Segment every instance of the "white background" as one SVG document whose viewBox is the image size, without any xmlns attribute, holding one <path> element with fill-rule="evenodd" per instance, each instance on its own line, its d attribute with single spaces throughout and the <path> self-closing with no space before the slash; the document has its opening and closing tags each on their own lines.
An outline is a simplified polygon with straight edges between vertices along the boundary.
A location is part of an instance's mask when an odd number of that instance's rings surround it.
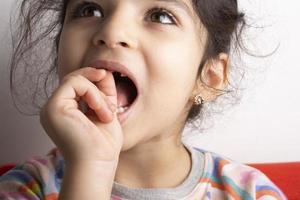
<svg viewBox="0 0 300 200">
<path fill-rule="evenodd" d="M 262 70 L 256 70 L 250 73 L 255 77 L 249 83 L 249 88 L 244 92 L 244 96 L 241 104 L 236 106 L 214 121 L 215 126 L 200 136 L 189 138 L 188 141 L 196 146 L 216 152 L 241 162 L 277 162 L 300 161 L 300 89 L 299 76 L 300 72 L 299 61 L 300 30 L 299 26 L 300 12 L 300 2 L 293 0 L 263 0 L 242 0 L 242 6 L 258 23 L 267 27 L 264 31 L 257 29 L 256 45 L 263 52 L 267 52 L 280 42 L 280 47 L 276 53 L 267 59 L 247 59 L 247 66 L 262 66 Z M 7 63 L 9 59 L 10 41 L 8 29 L 9 12 L 14 0 L 2 0 L 0 10 L 0 164 L 11 162 L 19 162 L 33 155 L 45 155 L 52 146 L 52 144 L 40 126 L 38 117 L 30 117 L 19 114 L 13 106 L 9 91 L 9 71 Z"/>
</svg>

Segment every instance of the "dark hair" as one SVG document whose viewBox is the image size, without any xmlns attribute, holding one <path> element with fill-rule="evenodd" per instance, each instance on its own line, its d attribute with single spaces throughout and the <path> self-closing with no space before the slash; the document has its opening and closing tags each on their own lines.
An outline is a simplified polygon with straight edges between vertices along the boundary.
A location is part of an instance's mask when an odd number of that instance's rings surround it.
<svg viewBox="0 0 300 200">
<path fill-rule="evenodd" d="M 194 8 L 202 23 L 206 29 L 208 33 L 204 54 L 198 70 L 198 77 L 201 78 L 200 76 L 203 66 L 208 60 L 216 58 L 220 53 L 225 53 L 229 54 L 231 51 L 239 55 L 241 49 L 246 51 L 244 52 L 248 52 L 243 44 L 242 34 L 244 30 L 246 25 L 245 14 L 239 11 L 238 6 L 237 0 L 192 0 Z M 188 115 L 187 122 L 194 122 L 198 118 L 198 124 L 204 121 L 204 115 L 209 116 L 209 108 L 211 109 L 210 112 L 214 112 L 212 106 L 208 107 L 206 110 L 203 108 L 203 104 L 199 105 L 193 105 Z M 223 91 L 225 101 L 223 105 L 221 110 L 225 110 L 226 104 L 235 104 L 238 100 L 238 96 L 237 94 L 238 86 L 234 86 L 230 80 L 228 80 L 231 88 L 230 87 L 225 91 Z M 244 72 L 240 73 L 237 68 L 235 74 L 230 74 L 235 76 L 237 82 L 243 77 L 243 73 Z"/>
<path fill-rule="evenodd" d="M 60 36 L 65 16 L 68 0 L 23 0 L 20 6 L 20 13 L 16 20 L 11 22 L 11 26 L 17 26 L 16 31 L 12 30 L 12 36 L 13 52 L 10 64 L 10 85 L 14 102 L 19 111 L 28 114 L 37 114 L 36 111 L 39 111 L 43 104 L 48 98 L 54 87 L 57 83 L 57 53 Z M 242 49 L 242 34 L 245 24 L 244 14 L 238 11 L 238 7 L 237 0 L 192 0 L 193 7 L 207 31 L 208 35 L 205 52 L 203 59 L 199 66 L 198 78 L 201 72 L 203 64 L 208 60 L 214 58 L 223 52 L 228 53 L 232 50 Z M 192 122 L 201 117 L 203 113 L 202 105 L 192 107 L 188 115 L 187 121 Z M 233 92 L 229 88 L 225 93 Z M 34 87 L 29 89 L 28 84 Z M 18 106 L 19 103 L 22 107 L 22 109 Z"/>
</svg>

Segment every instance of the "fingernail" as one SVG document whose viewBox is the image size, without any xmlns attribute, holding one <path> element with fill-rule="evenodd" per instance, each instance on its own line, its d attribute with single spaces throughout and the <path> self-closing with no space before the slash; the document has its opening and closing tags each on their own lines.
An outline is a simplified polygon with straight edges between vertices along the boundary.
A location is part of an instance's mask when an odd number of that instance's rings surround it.
<svg viewBox="0 0 300 200">
<path fill-rule="evenodd" d="M 109 108 L 113 113 L 117 110 L 117 106 L 112 103 L 109 99 L 105 99 Z"/>
<path fill-rule="evenodd" d="M 118 107 L 113 104 L 112 103 L 109 107 L 110 109 L 113 113 L 116 112 L 117 108 Z"/>
</svg>

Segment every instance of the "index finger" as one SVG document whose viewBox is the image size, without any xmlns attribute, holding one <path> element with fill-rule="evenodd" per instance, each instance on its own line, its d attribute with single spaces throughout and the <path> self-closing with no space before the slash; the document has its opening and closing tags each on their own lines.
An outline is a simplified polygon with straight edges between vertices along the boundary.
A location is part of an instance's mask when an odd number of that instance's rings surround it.
<svg viewBox="0 0 300 200">
<path fill-rule="evenodd" d="M 117 93 L 116 84 L 113 75 L 111 71 L 106 71 L 106 75 L 102 80 L 95 83 L 98 88 L 102 91 L 113 104 L 117 105 Z"/>
<path fill-rule="evenodd" d="M 84 77 L 90 81 L 93 82 L 97 82 L 103 79 L 106 75 L 106 70 L 104 69 L 98 69 L 90 67 L 85 67 L 74 71 L 66 75 L 61 81 L 62 82 L 70 76 L 79 75 L 83 76 Z"/>
</svg>

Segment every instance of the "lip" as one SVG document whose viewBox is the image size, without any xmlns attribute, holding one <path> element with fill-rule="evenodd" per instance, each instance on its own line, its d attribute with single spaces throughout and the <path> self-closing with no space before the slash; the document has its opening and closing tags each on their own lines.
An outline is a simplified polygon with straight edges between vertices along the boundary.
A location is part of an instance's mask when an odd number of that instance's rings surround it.
<svg viewBox="0 0 300 200">
<path fill-rule="evenodd" d="M 120 63 L 115 61 L 101 60 L 95 60 L 88 64 L 88 67 L 93 67 L 99 69 L 105 69 L 109 71 L 115 72 L 116 71 L 121 73 L 127 76 L 132 80 L 135 85 L 135 86 L 137 90 L 137 96 L 139 96 L 140 92 L 140 90 L 137 79 L 136 78 L 133 73 L 129 70 L 129 68 L 124 65 Z"/>
<path fill-rule="evenodd" d="M 129 116 L 130 114 L 133 110 L 133 108 L 137 102 L 138 96 L 135 100 L 126 111 L 122 113 L 118 113 L 117 116 L 119 121 L 122 126 L 126 120 Z"/>
<path fill-rule="evenodd" d="M 115 72 L 116 71 L 121 73 L 127 76 L 133 81 L 137 90 L 137 95 L 134 101 L 126 111 L 118 114 L 118 118 L 121 124 L 125 124 L 124 123 L 132 111 L 140 95 L 140 89 L 136 79 L 132 72 L 124 65 L 118 62 L 105 60 L 96 60 L 89 63 L 88 67 L 93 67 L 99 69 L 105 69 L 109 71 Z"/>
</svg>

